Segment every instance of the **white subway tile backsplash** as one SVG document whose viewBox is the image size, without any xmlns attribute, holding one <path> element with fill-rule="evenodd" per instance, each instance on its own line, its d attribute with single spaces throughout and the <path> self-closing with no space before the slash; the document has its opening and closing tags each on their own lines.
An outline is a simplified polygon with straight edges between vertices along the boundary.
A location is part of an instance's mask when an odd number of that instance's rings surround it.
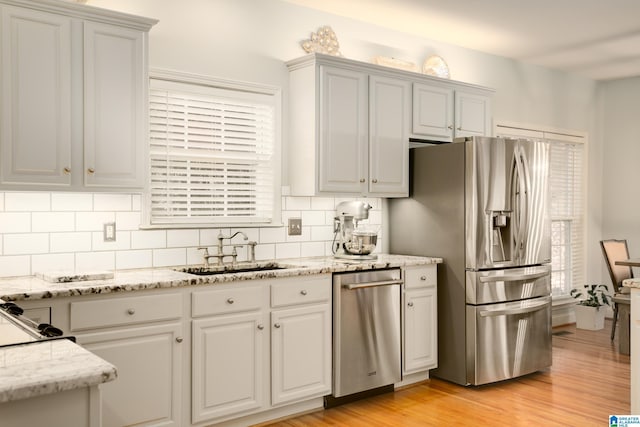
<svg viewBox="0 0 640 427">
<path fill-rule="evenodd" d="M 131 249 L 151 249 L 166 248 L 166 234 L 167 234 L 165 230 L 142 230 L 138 231 L 131 231 Z"/>
<path fill-rule="evenodd" d="M 30 192 L 7 192 L 5 195 L 5 211 L 10 212 L 26 212 L 47 211 L 51 211 L 51 198 L 50 193 Z"/>
<path fill-rule="evenodd" d="M 311 197 L 299 197 L 287 196 L 285 203 L 285 210 L 311 210 Z"/>
<path fill-rule="evenodd" d="M 199 246 L 199 231 L 196 229 L 183 229 L 179 230 L 167 230 L 167 247 L 180 247 Z"/>
<path fill-rule="evenodd" d="M 102 231 L 104 223 L 111 222 L 115 221 L 115 216 L 114 212 L 76 212 L 76 231 Z M 118 229 L 117 224 L 116 225 L 116 229 Z"/>
<path fill-rule="evenodd" d="M 355 200 L 351 198 L 282 196 L 282 226 L 272 227 L 160 229 L 140 230 L 144 198 L 140 193 L 120 194 L 56 192 L 0 192 L 0 277 L 33 274 L 34 268 L 45 269 L 106 270 L 173 266 L 186 264 L 197 265 L 203 262 L 202 254 L 196 247 L 206 246 L 214 253 L 220 231 L 226 237 L 238 231 L 245 233 L 250 241 L 256 241 L 256 260 L 262 260 L 331 255 L 335 207 L 339 202 Z M 366 224 L 382 229 L 384 203 L 382 199 L 360 198 L 373 206 Z M 248 260 L 248 248 L 244 239 L 239 235 L 230 242 L 225 240 L 225 244 L 237 244 L 238 261 Z M 116 221 L 116 242 L 103 242 L 103 227 L 105 223 Z M 303 226 L 301 236 L 288 236 L 288 218 L 301 218 Z M 233 248 L 226 246 L 224 252 L 230 254 Z"/>
<path fill-rule="evenodd" d="M 90 251 L 92 247 L 92 234 L 89 232 L 73 232 L 69 233 L 52 233 L 50 236 L 50 253 L 58 253 L 69 252 L 67 253 Z"/>
<path fill-rule="evenodd" d="M 0 212 L 0 233 L 27 233 L 31 231 L 31 213 Z"/>
<path fill-rule="evenodd" d="M 326 210 L 335 210 L 335 199 L 331 197 L 332 198 L 326 197 L 312 197 L 311 200 L 311 210 L 317 210 L 315 211 Z"/>
<path fill-rule="evenodd" d="M 325 211 L 302 211 L 302 222 L 303 226 L 326 225 Z"/>
<path fill-rule="evenodd" d="M 75 231 L 75 213 L 71 212 L 34 212 L 31 214 L 32 218 L 32 232 L 68 232 Z"/>
<path fill-rule="evenodd" d="M 300 247 L 301 251 L 301 257 L 306 257 L 325 256 L 325 242 L 303 242 Z"/>
<path fill-rule="evenodd" d="M 75 271 L 75 257 L 73 253 L 63 253 L 59 254 L 45 254 L 32 256 L 32 274 L 56 271 Z"/>
<path fill-rule="evenodd" d="M 169 249 L 157 249 L 153 250 L 153 267 L 159 267 L 178 266 L 186 264 L 186 248 L 171 248 Z"/>
<path fill-rule="evenodd" d="M 4 255 L 15 255 L 40 254 L 49 252 L 49 234 L 45 233 L 36 233 L 26 234 L 6 234 L 3 239 L 4 251 L 3 250 Z"/>
<path fill-rule="evenodd" d="M 300 243 L 279 243 L 275 245 L 276 250 L 275 259 L 294 258 L 299 258 L 301 253 L 301 248 Z"/>
<path fill-rule="evenodd" d="M 99 251 L 97 252 L 80 252 L 75 254 L 76 258 L 76 271 L 80 272 L 92 270 L 115 270 L 115 253 L 111 251 L 105 251 L 103 252 Z"/>
<path fill-rule="evenodd" d="M 93 211 L 93 195 L 90 193 L 51 193 L 51 210 L 60 212 L 65 211 L 77 212 L 82 211 Z"/>
<path fill-rule="evenodd" d="M 27 255 L 21 256 L 0 256 L 0 277 L 24 276 L 31 275 L 31 257 Z"/>
<path fill-rule="evenodd" d="M 127 231 L 118 231 L 116 227 L 116 237 L 115 241 L 104 241 L 104 233 L 101 231 L 92 233 L 92 250 L 97 251 L 116 251 L 127 250 L 131 249 L 131 232 Z"/>
<path fill-rule="evenodd" d="M 140 212 L 134 212 L 115 212 L 116 230 L 139 230 L 141 222 L 141 216 Z"/>
<path fill-rule="evenodd" d="M 96 193 L 94 196 L 94 211 L 132 211 L 132 194 L 108 194 Z"/>
<path fill-rule="evenodd" d="M 131 250 L 127 251 L 116 251 L 116 269 L 125 269 L 148 268 L 153 267 L 153 261 L 152 250 Z"/>
<path fill-rule="evenodd" d="M 260 229 L 260 243 L 277 243 L 286 241 L 286 236 L 285 227 L 275 227 L 273 228 L 264 228 Z"/>
</svg>

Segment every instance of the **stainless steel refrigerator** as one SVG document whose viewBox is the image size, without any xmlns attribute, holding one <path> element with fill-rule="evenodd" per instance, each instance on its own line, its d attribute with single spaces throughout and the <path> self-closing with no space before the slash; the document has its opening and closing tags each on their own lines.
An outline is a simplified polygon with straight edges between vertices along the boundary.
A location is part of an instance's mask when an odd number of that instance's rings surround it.
<svg viewBox="0 0 640 427">
<path fill-rule="evenodd" d="M 431 375 L 464 385 L 479 385 L 516 377 L 549 367 L 552 363 L 551 346 L 551 303 L 550 270 L 551 253 L 548 184 L 549 158 L 549 142 L 533 140 L 475 137 L 458 139 L 452 143 L 411 149 L 410 162 L 411 177 L 410 198 L 389 200 L 390 253 L 443 257 L 444 263 L 438 266 L 438 367 Z"/>
</svg>

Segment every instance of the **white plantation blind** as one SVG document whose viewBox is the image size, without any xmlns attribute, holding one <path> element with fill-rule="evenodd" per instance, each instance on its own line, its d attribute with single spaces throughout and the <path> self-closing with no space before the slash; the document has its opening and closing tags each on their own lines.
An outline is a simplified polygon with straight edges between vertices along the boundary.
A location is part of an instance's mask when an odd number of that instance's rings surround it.
<svg viewBox="0 0 640 427">
<path fill-rule="evenodd" d="M 550 175 L 549 179 L 552 252 L 552 293 L 554 298 L 568 297 L 572 288 L 584 285 L 585 255 L 585 215 L 584 164 L 585 136 L 514 126 L 514 127 L 498 125 L 496 134 L 504 136 L 547 139 L 550 143 Z"/>
<path fill-rule="evenodd" d="M 274 181 L 275 103 L 272 95 L 157 79 L 152 79 L 150 86 L 149 126 L 150 150 L 149 210 L 151 224 L 261 223 L 270 222 L 273 216 L 274 204 Z"/>
</svg>

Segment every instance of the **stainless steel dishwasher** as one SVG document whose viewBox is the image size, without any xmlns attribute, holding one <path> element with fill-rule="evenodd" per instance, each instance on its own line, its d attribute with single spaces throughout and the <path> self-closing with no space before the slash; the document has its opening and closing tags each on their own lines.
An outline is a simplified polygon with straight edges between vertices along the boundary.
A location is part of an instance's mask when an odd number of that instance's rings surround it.
<svg viewBox="0 0 640 427">
<path fill-rule="evenodd" d="M 401 380 L 400 303 L 401 286 L 402 282 L 400 268 L 333 274 L 333 330 L 334 334 L 333 357 L 334 375 L 333 399 L 394 384 Z"/>
</svg>

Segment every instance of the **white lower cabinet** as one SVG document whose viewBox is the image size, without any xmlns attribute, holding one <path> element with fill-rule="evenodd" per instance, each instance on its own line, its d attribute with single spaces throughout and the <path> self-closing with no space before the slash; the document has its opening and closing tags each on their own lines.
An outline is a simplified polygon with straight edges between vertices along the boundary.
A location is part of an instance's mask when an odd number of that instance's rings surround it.
<svg viewBox="0 0 640 427">
<path fill-rule="evenodd" d="M 271 404 L 276 405 L 297 401 L 310 396 L 322 396 L 331 392 L 331 308 L 329 303 L 320 305 L 279 310 L 272 312 L 272 361 L 271 365 L 272 387 Z"/>
<path fill-rule="evenodd" d="M 100 357 L 116 366 L 118 374 L 117 380 L 102 385 L 102 427 L 119 427 L 128 425 L 145 426 L 180 426 L 181 383 L 180 379 L 182 343 L 182 323 L 168 323 L 170 324 L 127 328 L 102 332 L 76 335 L 77 342 Z"/>
<path fill-rule="evenodd" d="M 260 311 L 248 313 L 218 316 L 204 319 L 194 320 L 192 326 L 192 422 L 198 422 L 236 415 L 243 415 L 264 407 L 265 401 L 263 390 L 266 350 L 266 335 L 264 314 Z"/>
<path fill-rule="evenodd" d="M 405 280 L 403 302 L 403 373 L 408 374 L 432 369 L 437 367 L 437 305 L 436 264 L 428 266 L 424 266 L 405 269 Z"/>
</svg>

